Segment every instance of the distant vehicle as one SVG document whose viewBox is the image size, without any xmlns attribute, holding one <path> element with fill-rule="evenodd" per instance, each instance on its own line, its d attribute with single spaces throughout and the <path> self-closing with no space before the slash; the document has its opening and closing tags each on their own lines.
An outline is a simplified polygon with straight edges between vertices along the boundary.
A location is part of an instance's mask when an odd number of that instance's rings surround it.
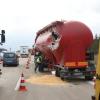
<svg viewBox="0 0 100 100">
<path fill-rule="evenodd" d="M 15 66 L 19 65 L 19 57 L 15 54 L 17 53 L 11 52 L 6 52 L 5 54 L 4 52 L 3 59 L 3 67 L 5 67 L 7 65 L 15 65 Z"/>
<path fill-rule="evenodd" d="M 28 48 L 30 47 L 26 46 L 20 46 L 20 55 L 22 58 L 30 56 L 29 55 Z"/>
</svg>

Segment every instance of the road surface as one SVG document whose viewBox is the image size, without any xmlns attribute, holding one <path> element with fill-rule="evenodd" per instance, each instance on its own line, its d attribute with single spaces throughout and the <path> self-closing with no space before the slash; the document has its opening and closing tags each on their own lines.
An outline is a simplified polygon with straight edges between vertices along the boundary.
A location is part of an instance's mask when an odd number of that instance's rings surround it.
<svg viewBox="0 0 100 100">
<path fill-rule="evenodd" d="M 91 95 L 92 95 L 94 91 L 93 92 L 93 87 L 91 83 L 91 82 L 78 79 L 76 80 L 68 80 L 65 85 L 49 85 L 37 84 L 25 83 L 28 90 L 25 92 L 14 91 L 18 80 L 21 75 L 22 71 L 24 74 L 25 79 L 27 79 L 33 75 L 38 75 L 38 73 L 34 73 L 34 65 L 32 61 L 31 60 L 31 64 L 28 66 L 31 68 L 27 69 L 25 67 L 27 66 L 25 66 L 27 62 L 27 58 L 20 58 L 20 65 L 17 67 L 2 67 L 2 65 L 0 65 L 2 69 L 2 73 L 3 73 L 1 77 L 0 78 L 0 100 L 91 100 Z"/>
</svg>

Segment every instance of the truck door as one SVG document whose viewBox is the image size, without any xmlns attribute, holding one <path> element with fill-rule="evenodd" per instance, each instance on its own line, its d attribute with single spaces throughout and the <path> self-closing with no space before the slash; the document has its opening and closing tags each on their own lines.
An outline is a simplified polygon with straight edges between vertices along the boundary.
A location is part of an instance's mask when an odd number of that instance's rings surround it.
<svg viewBox="0 0 100 100">
<path fill-rule="evenodd" d="M 96 100 L 100 100 L 100 39 L 99 42 L 99 46 L 98 59 L 96 70 Z"/>
</svg>

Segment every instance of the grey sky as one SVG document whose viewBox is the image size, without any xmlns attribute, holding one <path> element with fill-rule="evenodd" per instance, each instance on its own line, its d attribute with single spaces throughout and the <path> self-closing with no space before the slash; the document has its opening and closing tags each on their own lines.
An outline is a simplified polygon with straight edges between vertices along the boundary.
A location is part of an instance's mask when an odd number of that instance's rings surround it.
<svg viewBox="0 0 100 100">
<path fill-rule="evenodd" d="M 43 27 L 53 21 L 58 20 L 76 20 L 80 21 L 84 23 L 92 30 L 93 34 L 100 34 L 100 27 L 99 29 L 100 23 L 100 0 L 0 0 L 0 30 L 5 29 L 6 33 L 6 43 L 2 46 L 0 46 L 0 47 L 4 47 L 8 49 L 11 48 L 14 50 L 19 49 L 19 46 L 24 45 L 28 45 L 31 47 L 34 42 L 35 36 L 36 35 L 35 33 Z"/>
</svg>

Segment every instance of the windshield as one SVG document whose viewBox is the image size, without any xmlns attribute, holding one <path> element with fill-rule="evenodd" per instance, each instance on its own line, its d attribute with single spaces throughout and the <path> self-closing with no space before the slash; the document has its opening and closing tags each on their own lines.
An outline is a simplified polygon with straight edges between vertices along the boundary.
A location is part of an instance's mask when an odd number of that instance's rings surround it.
<svg viewBox="0 0 100 100">
<path fill-rule="evenodd" d="M 13 53 L 5 53 L 4 56 L 6 58 L 11 58 L 15 57 L 15 54 Z"/>
</svg>

